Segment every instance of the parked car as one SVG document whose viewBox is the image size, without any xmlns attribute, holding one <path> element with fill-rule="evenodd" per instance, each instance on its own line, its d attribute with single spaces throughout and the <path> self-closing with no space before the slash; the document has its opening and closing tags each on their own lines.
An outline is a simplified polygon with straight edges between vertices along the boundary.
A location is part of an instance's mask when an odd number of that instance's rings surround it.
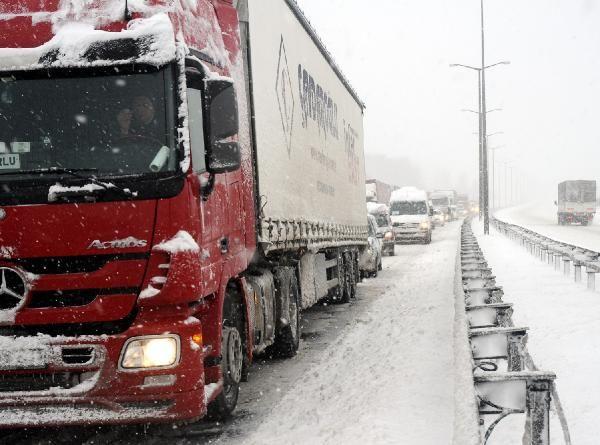
<svg viewBox="0 0 600 445">
<path fill-rule="evenodd" d="M 382 241 L 382 253 L 391 256 L 395 256 L 395 239 L 392 226 L 392 223 L 389 212 L 389 207 L 385 204 L 369 202 L 367 205 L 367 210 L 369 214 L 374 216 L 377 224 L 377 237 Z"/>
<path fill-rule="evenodd" d="M 371 214 L 367 215 L 368 221 L 368 244 L 361 254 L 359 261 L 359 268 L 361 277 L 377 277 L 378 271 L 382 270 L 382 242 L 377 236 L 377 225 L 375 217 Z"/>
</svg>

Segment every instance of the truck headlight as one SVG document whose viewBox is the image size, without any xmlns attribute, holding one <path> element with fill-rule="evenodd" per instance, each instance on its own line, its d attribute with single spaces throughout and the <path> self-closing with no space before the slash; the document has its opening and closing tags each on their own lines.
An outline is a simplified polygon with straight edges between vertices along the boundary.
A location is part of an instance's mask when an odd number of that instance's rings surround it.
<svg viewBox="0 0 600 445">
<path fill-rule="evenodd" d="M 164 336 L 157 336 L 135 337 L 128 340 L 123 349 L 120 365 L 123 369 L 150 368 L 162 368 L 175 365 L 179 361 L 180 353 L 180 340 L 178 336 L 174 335 L 166 335 Z"/>
<path fill-rule="evenodd" d="M 394 233 L 391 231 L 385 232 L 384 239 L 388 241 L 394 239 Z"/>
<path fill-rule="evenodd" d="M 429 222 L 425 221 L 420 223 L 420 228 L 423 230 L 428 230 L 429 228 Z"/>
</svg>

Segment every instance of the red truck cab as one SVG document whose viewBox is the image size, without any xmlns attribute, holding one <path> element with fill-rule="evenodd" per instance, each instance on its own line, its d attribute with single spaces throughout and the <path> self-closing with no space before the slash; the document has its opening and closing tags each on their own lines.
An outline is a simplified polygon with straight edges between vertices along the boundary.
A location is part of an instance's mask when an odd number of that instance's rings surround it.
<svg viewBox="0 0 600 445">
<path fill-rule="evenodd" d="M 77 422 L 102 423 L 185 420 L 203 417 L 209 404 L 216 414 L 226 415 L 235 405 L 239 380 L 251 357 L 252 343 L 247 316 L 238 310 L 251 293 L 240 273 L 247 268 L 256 247 L 251 153 L 246 147 L 245 124 L 238 116 L 244 95 L 241 63 L 237 13 L 230 0 L 157 0 L 142 2 L 98 0 L 82 9 L 60 0 L 26 0 L 0 4 L 0 427 L 55 425 Z"/>
</svg>

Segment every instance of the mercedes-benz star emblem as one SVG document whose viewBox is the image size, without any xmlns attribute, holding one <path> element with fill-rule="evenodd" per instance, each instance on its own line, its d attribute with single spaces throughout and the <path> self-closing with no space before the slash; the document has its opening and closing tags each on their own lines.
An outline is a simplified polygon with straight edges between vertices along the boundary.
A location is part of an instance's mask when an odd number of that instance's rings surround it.
<svg viewBox="0 0 600 445">
<path fill-rule="evenodd" d="M 27 287 L 25 280 L 20 273 L 13 269 L 5 267 L 0 267 L 0 310 L 15 310 L 20 308 L 25 302 L 25 298 Z"/>
<path fill-rule="evenodd" d="M 6 211 L 2 208 L 0 208 L 0 220 L 1 220 L 5 219 L 6 215 Z"/>
</svg>

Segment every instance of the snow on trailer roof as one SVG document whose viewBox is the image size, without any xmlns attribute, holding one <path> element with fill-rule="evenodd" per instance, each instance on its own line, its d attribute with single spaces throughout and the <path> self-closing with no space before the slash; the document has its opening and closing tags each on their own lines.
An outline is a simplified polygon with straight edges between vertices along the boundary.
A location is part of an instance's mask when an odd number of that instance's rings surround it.
<svg viewBox="0 0 600 445">
<path fill-rule="evenodd" d="M 397 201 L 427 201 L 427 193 L 423 190 L 418 189 L 415 187 L 404 187 L 393 191 L 391 195 L 390 202 Z"/>
</svg>

